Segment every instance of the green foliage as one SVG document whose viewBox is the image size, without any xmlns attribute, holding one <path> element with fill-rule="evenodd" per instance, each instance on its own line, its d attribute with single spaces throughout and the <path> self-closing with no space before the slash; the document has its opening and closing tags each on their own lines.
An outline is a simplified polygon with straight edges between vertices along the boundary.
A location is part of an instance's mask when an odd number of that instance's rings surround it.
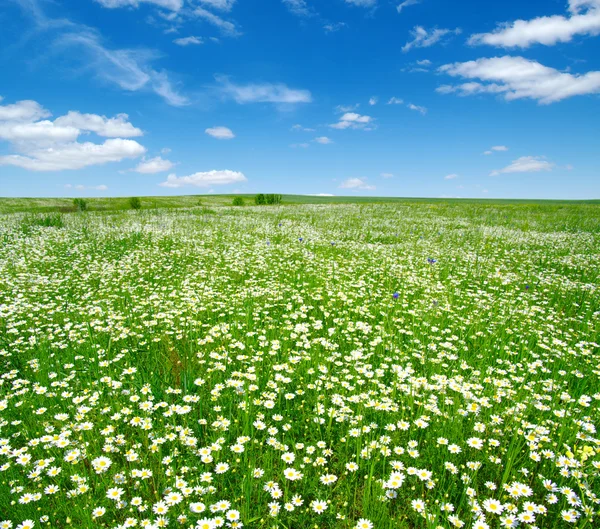
<svg viewBox="0 0 600 529">
<path fill-rule="evenodd" d="M 255 203 L 258 205 L 276 205 L 282 203 L 282 195 L 278 194 L 258 194 L 255 198 Z"/>
<path fill-rule="evenodd" d="M 28 215 L 24 217 L 21 223 L 22 228 L 26 231 L 32 227 L 59 228 L 64 228 L 64 223 L 63 216 L 59 213 L 52 213 L 44 215 Z"/>
<path fill-rule="evenodd" d="M 73 200 L 73 204 L 77 210 L 78 211 L 83 212 L 87 211 L 88 207 L 88 204 L 86 200 L 82 198 L 76 198 Z"/>
<path fill-rule="evenodd" d="M 142 203 L 140 198 L 138 197 L 132 197 L 130 198 L 129 199 L 129 205 L 131 209 L 138 210 L 142 208 Z"/>
<path fill-rule="evenodd" d="M 235 196 L 232 202 L 233 207 L 234 206 L 244 206 L 244 201 L 243 197 L 239 196 Z"/>
<path fill-rule="evenodd" d="M 231 211 L 232 195 L 196 206 L 197 198 L 163 197 L 189 209 L 151 209 L 131 215 L 124 197 L 109 211 L 100 211 L 93 199 L 88 199 L 95 215 L 5 214 L 0 221 L 0 527 L 26 527 L 25 520 L 35 520 L 35 528 L 202 527 L 237 525 L 251 529 L 318 528 L 430 529 L 508 527 L 514 514 L 542 529 L 592 529 L 598 526 L 600 387 L 597 340 L 600 335 L 600 240 L 598 207 L 592 204 L 425 201 L 296 204 Z"/>
</svg>

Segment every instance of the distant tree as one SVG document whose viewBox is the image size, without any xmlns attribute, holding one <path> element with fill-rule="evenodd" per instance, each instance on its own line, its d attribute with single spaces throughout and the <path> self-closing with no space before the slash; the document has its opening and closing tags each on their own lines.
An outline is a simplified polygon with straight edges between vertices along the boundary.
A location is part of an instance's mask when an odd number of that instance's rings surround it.
<svg viewBox="0 0 600 529">
<path fill-rule="evenodd" d="M 270 194 L 266 195 L 266 203 L 270 205 L 280 204 L 281 202 L 282 196 L 278 194 Z"/>
<path fill-rule="evenodd" d="M 138 210 L 142 208 L 142 203 L 139 197 L 131 197 L 128 202 L 131 209 Z"/>
<path fill-rule="evenodd" d="M 87 211 L 88 207 L 87 201 L 85 199 L 81 198 L 74 198 L 73 203 L 77 211 Z"/>
<path fill-rule="evenodd" d="M 258 205 L 263 205 L 266 203 L 266 199 L 265 195 L 261 193 L 261 194 L 256 195 L 255 199 L 255 203 Z"/>
<path fill-rule="evenodd" d="M 233 206 L 244 206 L 244 201 L 242 197 L 238 196 L 236 197 L 234 197 L 232 203 Z"/>
</svg>

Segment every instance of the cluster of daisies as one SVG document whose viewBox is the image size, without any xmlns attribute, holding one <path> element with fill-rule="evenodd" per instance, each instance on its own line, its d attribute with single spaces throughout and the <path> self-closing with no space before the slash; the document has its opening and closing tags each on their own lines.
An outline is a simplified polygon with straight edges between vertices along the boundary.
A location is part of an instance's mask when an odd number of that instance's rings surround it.
<svg viewBox="0 0 600 529">
<path fill-rule="evenodd" d="M 585 224 L 567 223 L 548 206 L 438 206 L 419 204 L 219 208 L 211 215 L 196 209 L 64 215 L 64 227 L 24 226 L 21 214 L 0 216 L 0 452 L 0 529 L 174 527 L 185 529 L 307 527 L 342 529 L 452 529 L 596 527 L 600 519 L 599 361 L 600 305 L 600 235 Z"/>
</svg>

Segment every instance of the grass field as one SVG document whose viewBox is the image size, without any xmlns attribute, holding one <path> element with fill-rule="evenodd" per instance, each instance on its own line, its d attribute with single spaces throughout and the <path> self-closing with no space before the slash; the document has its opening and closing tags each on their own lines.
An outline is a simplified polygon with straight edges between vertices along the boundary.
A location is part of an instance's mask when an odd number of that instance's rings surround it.
<svg viewBox="0 0 600 529">
<path fill-rule="evenodd" d="M 0 199 L 0 292 L 0 529 L 131 527 L 333 529 L 493 528 L 508 527 L 592 529 L 600 525 L 600 359 L 600 203 L 508 201 L 374 200 L 285 196 L 283 206 L 231 207 L 231 196 L 142 198 L 143 210 L 126 210 L 128 199 L 91 199 L 88 213 L 68 213 L 70 199 Z"/>
</svg>

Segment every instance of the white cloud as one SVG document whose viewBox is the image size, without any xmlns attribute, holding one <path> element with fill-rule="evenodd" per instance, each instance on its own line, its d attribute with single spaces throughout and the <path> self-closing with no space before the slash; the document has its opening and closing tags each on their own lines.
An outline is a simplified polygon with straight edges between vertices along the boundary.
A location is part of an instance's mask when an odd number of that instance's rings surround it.
<svg viewBox="0 0 600 529">
<path fill-rule="evenodd" d="M 357 178 L 351 178 L 344 181 L 338 188 L 344 189 L 367 190 L 375 190 L 377 187 L 367 184 L 364 180 Z"/>
<path fill-rule="evenodd" d="M 208 128 L 205 131 L 205 133 L 214 138 L 218 139 L 227 140 L 235 138 L 235 134 L 229 128 L 221 126 L 216 126 L 218 127 Z"/>
<path fill-rule="evenodd" d="M 391 173 L 384 173 L 386 172 L 382 173 L 381 174 L 380 176 L 384 178 L 392 178 L 394 175 Z"/>
<path fill-rule="evenodd" d="M 80 62 L 82 71 L 91 72 L 101 79 L 114 84 L 127 91 L 150 90 L 163 97 L 169 105 L 182 106 L 189 103 L 188 99 L 177 91 L 166 72 L 153 69 L 150 64 L 161 55 L 157 52 L 145 49 L 111 49 L 103 44 L 101 34 L 93 28 L 73 22 L 65 18 L 51 18 L 46 16 L 38 0 L 17 0 L 25 12 L 30 15 L 35 25 L 34 30 L 40 33 L 40 40 L 55 51 L 62 53 L 70 59 Z M 103 5 L 116 7 L 131 6 L 137 7 L 139 3 L 126 0 L 103 0 Z M 183 0 L 155 0 L 148 3 L 178 9 L 183 4 Z"/>
<path fill-rule="evenodd" d="M 216 80 L 220 83 L 222 93 L 232 98 L 239 104 L 268 102 L 269 103 L 292 104 L 312 102 L 312 96 L 309 90 L 293 89 L 289 88 L 284 84 L 261 83 L 242 85 L 233 84 L 226 76 L 216 76 Z"/>
<path fill-rule="evenodd" d="M 461 29 L 457 28 L 453 30 L 449 29 L 443 29 L 435 28 L 429 31 L 421 26 L 415 26 L 411 32 L 412 36 L 414 37 L 412 41 L 407 42 L 402 48 L 403 53 L 415 48 L 424 48 L 432 46 L 442 40 L 444 37 L 452 35 L 457 35 L 461 33 Z"/>
<path fill-rule="evenodd" d="M 505 152 L 509 150 L 509 148 L 505 146 L 495 146 L 488 150 L 483 153 L 485 155 L 490 155 L 494 153 L 495 152 Z"/>
<path fill-rule="evenodd" d="M 108 186 L 104 185 L 105 184 L 94 186 L 75 185 L 70 184 L 66 184 L 63 188 L 69 189 L 73 189 L 73 188 L 79 191 L 87 190 L 104 191 L 108 190 Z"/>
<path fill-rule="evenodd" d="M 25 155 L 10 155 L 0 156 L 0 165 L 11 165 L 34 171 L 54 171 L 80 169 L 88 166 L 120 161 L 126 158 L 137 158 L 146 152 L 145 148 L 134 140 L 120 139 L 108 139 L 102 144 L 95 144 L 90 142 L 61 144 L 55 147 L 30 151 Z"/>
<path fill-rule="evenodd" d="M 347 112 L 341 116 L 338 123 L 333 124 L 329 125 L 331 128 L 344 130 L 348 128 L 359 129 L 363 129 L 371 122 L 373 118 L 369 116 L 365 115 L 361 115 L 353 112 Z"/>
<path fill-rule="evenodd" d="M 470 37 L 469 43 L 473 45 L 485 44 L 509 48 L 519 47 L 526 48 L 534 44 L 553 45 L 559 42 L 569 42 L 575 37 L 581 35 L 595 36 L 600 34 L 600 0 L 569 0 L 569 7 L 570 16 L 563 16 L 559 15 L 538 17 L 531 20 L 518 20 L 514 22 L 502 24 L 492 32 L 476 34 Z"/>
<path fill-rule="evenodd" d="M 145 148 L 135 141 L 117 138 L 117 136 L 129 137 L 142 135 L 142 131 L 129 123 L 127 114 L 120 114 L 113 118 L 91 114 L 83 114 L 73 111 L 52 121 L 38 119 L 51 116 L 50 112 L 34 101 L 21 101 L 10 105 L 0 106 L 0 139 L 10 142 L 12 149 L 17 153 L 0 156 L 0 165 L 11 165 L 35 171 L 48 171 L 78 169 L 91 165 L 100 164 L 140 156 L 145 153 Z M 76 141 L 80 135 L 91 131 L 100 136 L 112 138 L 99 145 L 91 142 L 81 143 Z"/>
<path fill-rule="evenodd" d="M 318 137 L 313 140 L 314 141 L 320 144 L 322 144 L 324 145 L 333 143 L 333 139 L 332 141 L 330 138 L 323 136 L 322 137 Z"/>
<path fill-rule="evenodd" d="M 460 175 L 456 174 L 449 174 L 444 177 L 445 180 L 450 180 L 455 179 Z"/>
<path fill-rule="evenodd" d="M 426 59 L 424 60 L 420 60 L 416 61 L 416 63 L 417 65 L 427 67 L 431 65 L 432 63 L 430 60 Z"/>
<path fill-rule="evenodd" d="M 339 105 L 335 107 L 335 111 L 339 113 L 342 113 L 351 112 L 359 108 L 360 104 L 358 102 L 357 104 L 351 105 Z"/>
<path fill-rule="evenodd" d="M 144 135 L 140 129 L 135 127 L 128 121 L 129 117 L 127 114 L 119 114 L 113 118 L 109 118 L 93 114 L 84 114 L 74 111 L 70 111 L 67 115 L 57 118 L 54 123 L 60 126 L 67 126 L 74 127 L 83 131 L 90 131 L 104 137 L 138 137 Z"/>
<path fill-rule="evenodd" d="M 345 27 L 347 27 L 347 24 L 343 22 L 338 22 L 334 23 L 329 23 L 324 25 L 323 28 L 327 34 L 328 33 L 336 32 Z"/>
<path fill-rule="evenodd" d="M 231 11 L 231 10 L 236 2 L 236 0 L 199 0 L 201 4 L 203 4 L 215 9 L 223 11 Z"/>
<path fill-rule="evenodd" d="M 362 7 L 373 7 L 377 4 L 377 0 L 345 0 L 346 3 L 349 4 Z"/>
<path fill-rule="evenodd" d="M 306 0 L 282 0 L 283 3 L 291 13 L 297 16 L 302 17 L 310 17 L 315 14 L 311 7 L 307 4 Z"/>
<path fill-rule="evenodd" d="M 35 101 L 29 100 L 23 100 L 16 103 L 3 106 L 0 106 L 0 121 L 35 121 L 39 119 L 48 117 L 52 114 Z M 4 100 L 0 96 L 0 101 Z"/>
<path fill-rule="evenodd" d="M 524 173 L 546 171 L 551 171 L 555 166 L 554 164 L 547 161 L 542 157 L 536 156 L 524 156 L 514 161 L 508 166 L 500 170 L 496 170 L 490 173 L 490 176 L 497 176 L 501 174 L 518 173 Z"/>
<path fill-rule="evenodd" d="M 174 174 L 168 175 L 167 180 L 158 185 L 165 187 L 174 188 L 179 188 L 187 186 L 198 187 L 207 187 L 221 185 L 226 185 L 244 182 L 248 181 L 243 173 L 229 170 L 212 170 L 207 172 L 198 172 L 188 176 L 178 177 Z"/>
<path fill-rule="evenodd" d="M 137 166 L 133 171 L 143 174 L 154 174 L 168 171 L 175 165 L 170 161 L 163 158 L 159 156 L 140 162 Z"/>
<path fill-rule="evenodd" d="M 184 0 L 94 0 L 99 3 L 104 7 L 109 8 L 137 7 L 142 3 L 152 4 L 156 6 L 174 11 L 178 11 L 182 8 Z"/>
<path fill-rule="evenodd" d="M 224 35 L 232 37 L 236 37 L 241 35 L 242 33 L 236 28 L 235 24 L 220 17 L 212 13 L 201 7 L 197 7 L 193 12 L 195 16 L 202 19 L 215 26 L 219 28 Z"/>
<path fill-rule="evenodd" d="M 436 89 L 440 93 L 457 93 L 464 96 L 485 93 L 502 94 L 506 100 L 512 100 L 526 98 L 537 100 L 542 104 L 550 104 L 573 96 L 600 93 L 600 71 L 595 71 L 584 74 L 575 74 L 565 73 L 543 65 L 537 62 L 520 57 L 503 56 L 505 57 L 484 58 L 469 62 L 448 64 L 440 67 L 438 71 L 457 77 L 472 79 L 477 79 L 482 82 L 468 82 L 457 86 L 445 85 Z"/>
<path fill-rule="evenodd" d="M 204 43 L 203 39 L 200 37 L 194 36 L 190 36 L 188 37 L 180 38 L 173 40 L 174 43 L 178 45 L 183 47 L 191 45 L 200 45 Z"/>
<path fill-rule="evenodd" d="M 403 99 L 402 99 L 395 97 L 391 97 L 388 102 L 387 104 L 389 105 L 393 104 L 395 105 L 402 104 L 404 103 Z"/>
<path fill-rule="evenodd" d="M 76 48 L 77 52 L 70 55 L 76 57 L 88 68 L 95 72 L 98 77 L 104 80 L 115 84 L 124 90 L 129 91 L 150 90 L 161 96 L 169 104 L 175 106 L 183 106 L 189 104 L 188 98 L 180 94 L 173 85 L 166 72 L 153 69 L 149 64 L 159 56 L 151 50 L 135 49 L 109 49 L 101 43 L 99 35 L 88 27 L 79 30 L 62 34 L 57 41 L 60 48 Z"/>
<path fill-rule="evenodd" d="M 397 5 L 397 9 L 396 7 L 398 13 L 401 13 L 404 8 L 411 6 L 416 5 L 422 2 L 422 0 L 406 0 L 401 3 L 402 4 Z"/>
<path fill-rule="evenodd" d="M 377 104 L 378 100 L 379 99 L 375 96 L 374 96 L 369 99 L 369 105 L 373 106 Z"/>
<path fill-rule="evenodd" d="M 316 129 L 304 127 L 303 126 L 299 124 L 296 124 L 291 127 L 291 130 L 296 131 L 310 132 L 314 132 L 315 130 Z"/>
<path fill-rule="evenodd" d="M 67 142 L 76 140 L 80 133 L 79 129 L 69 126 L 58 126 L 54 123 L 47 120 L 29 123 L 17 122 L 0 122 L 0 139 L 12 142 L 33 142 L 42 143 Z"/>
<path fill-rule="evenodd" d="M 305 196 L 325 197 L 332 197 L 336 196 L 334 194 L 324 193 L 319 193 L 317 194 L 309 194 Z"/>
<path fill-rule="evenodd" d="M 427 113 L 427 108 L 422 106 L 418 106 L 413 104 L 407 104 L 408 108 L 414 111 L 416 111 L 424 115 Z"/>
</svg>

